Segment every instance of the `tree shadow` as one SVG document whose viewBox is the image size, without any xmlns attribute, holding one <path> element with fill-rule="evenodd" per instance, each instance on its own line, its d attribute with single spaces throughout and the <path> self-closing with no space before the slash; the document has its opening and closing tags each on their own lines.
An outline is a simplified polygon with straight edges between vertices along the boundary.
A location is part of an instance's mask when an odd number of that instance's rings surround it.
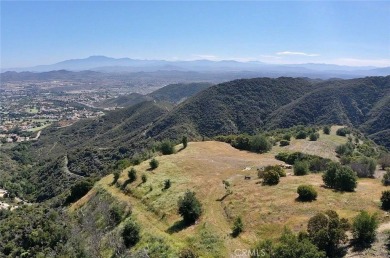
<svg viewBox="0 0 390 258">
<path fill-rule="evenodd" d="M 296 197 L 295 200 L 295 202 L 306 203 L 310 203 L 316 201 L 316 199 L 312 200 L 304 200 L 298 197 Z"/>
<path fill-rule="evenodd" d="M 224 199 L 230 195 L 230 193 L 225 194 L 223 197 L 222 197 L 218 199 L 216 199 L 216 201 L 220 201 L 220 202 L 224 200 Z"/>
<path fill-rule="evenodd" d="M 331 190 L 336 193 L 340 193 L 342 194 L 347 193 L 351 193 L 355 192 L 355 190 L 349 191 L 345 190 L 337 189 L 327 186 L 323 184 L 320 187 L 322 188 Z"/>
<path fill-rule="evenodd" d="M 176 221 L 173 225 L 169 227 L 166 231 L 168 234 L 171 234 L 179 232 L 184 229 L 190 226 L 191 224 L 186 223 L 184 220 L 179 220 L 181 221 Z"/>
<path fill-rule="evenodd" d="M 336 251 L 335 249 L 334 253 L 333 257 L 341 258 L 346 256 L 348 252 L 348 245 L 344 246 L 343 246 L 336 248 Z"/>
<path fill-rule="evenodd" d="M 128 179 L 122 184 L 121 189 L 122 190 L 124 190 L 127 186 L 129 184 L 133 182 L 129 179 Z"/>
<path fill-rule="evenodd" d="M 361 252 L 365 250 L 366 249 L 371 248 L 372 244 L 373 243 L 364 243 L 360 242 L 355 239 L 352 239 L 351 241 L 352 251 L 355 252 Z"/>
<path fill-rule="evenodd" d="M 183 146 L 175 152 L 177 152 L 177 153 L 182 151 L 186 148 Z"/>
</svg>

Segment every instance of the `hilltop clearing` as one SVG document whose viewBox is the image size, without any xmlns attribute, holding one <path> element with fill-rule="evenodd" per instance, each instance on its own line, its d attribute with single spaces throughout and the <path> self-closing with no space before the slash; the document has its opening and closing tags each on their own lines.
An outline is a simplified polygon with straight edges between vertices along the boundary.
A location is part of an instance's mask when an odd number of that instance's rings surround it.
<svg viewBox="0 0 390 258">
<path fill-rule="evenodd" d="M 210 141 L 204 142 L 190 142 L 187 148 L 179 151 L 175 154 L 156 157 L 160 165 L 154 170 L 150 170 L 149 159 L 135 167 L 139 179 L 129 184 L 127 174 L 130 167 L 121 172 L 117 185 L 112 185 L 112 175 L 103 178 L 95 185 L 95 189 L 102 189 L 113 197 L 132 206 L 134 217 L 141 225 L 143 237 L 134 250 L 141 249 L 151 243 L 150 236 L 158 236 L 173 250 L 178 250 L 190 244 L 206 257 L 226 257 L 239 248 L 250 248 L 258 239 L 277 238 L 286 225 L 295 231 L 305 230 L 308 220 L 318 212 L 333 209 L 343 217 L 351 219 L 363 208 L 369 212 L 379 211 L 380 195 L 385 188 L 378 179 L 359 179 L 356 192 L 338 192 L 323 187 L 321 174 L 310 174 L 306 176 L 293 176 L 291 170 L 286 170 L 288 177 L 282 177 L 279 184 L 275 186 L 265 186 L 259 183 L 256 168 L 283 163 L 273 157 L 283 147 L 275 147 L 271 153 L 257 154 L 238 150 L 225 143 Z M 203 206 L 203 215 L 195 225 L 185 227 L 177 213 L 177 200 L 187 189 L 193 190 Z M 322 137 L 322 141 L 310 142 L 303 140 L 292 141 L 289 149 L 310 154 L 329 153 L 327 157 L 337 160 L 332 151 L 332 144 L 341 143 L 345 137 L 331 135 Z M 303 203 L 297 201 L 296 188 L 302 184 L 312 184 L 319 193 L 316 202 Z M 233 219 L 238 216 L 242 216 L 245 227 L 244 231 L 237 239 L 230 236 Z M 88 203 L 89 194 L 74 204 L 71 209 L 75 210 Z M 228 195 L 222 181 L 229 181 L 232 193 Z M 164 183 L 169 178 L 172 186 L 164 191 Z M 147 175 L 147 183 L 142 183 L 141 174 Z M 202 243 L 203 235 L 207 235 L 206 241 L 210 241 L 209 245 Z M 381 219 L 385 220 L 384 214 L 380 213 Z M 245 180 L 244 176 L 249 176 L 251 180 Z M 177 150 L 182 146 L 176 146 Z"/>
</svg>

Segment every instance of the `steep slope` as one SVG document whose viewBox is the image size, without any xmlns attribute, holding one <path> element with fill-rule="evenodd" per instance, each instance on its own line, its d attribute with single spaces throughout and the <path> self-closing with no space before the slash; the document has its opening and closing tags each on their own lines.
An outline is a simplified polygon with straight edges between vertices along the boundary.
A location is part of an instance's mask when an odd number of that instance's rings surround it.
<svg viewBox="0 0 390 258">
<path fill-rule="evenodd" d="M 172 84 L 168 85 L 149 94 L 147 96 L 151 97 L 156 100 L 169 102 L 174 103 L 179 103 L 185 100 L 190 97 L 195 95 L 205 89 L 206 89 L 213 85 L 210 83 L 190 83 L 188 84 L 181 83 L 177 84 Z"/>
<path fill-rule="evenodd" d="M 195 95 L 201 91 L 208 88 L 213 85 L 210 83 L 180 83 L 176 84 L 170 84 L 155 91 L 146 95 L 144 95 L 137 93 L 132 93 L 128 95 L 125 95 L 95 103 L 95 106 L 100 107 L 128 107 L 140 103 L 144 101 L 152 101 L 150 100 L 162 101 L 177 104 L 185 100 L 190 97 Z"/>
<path fill-rule="evenodd" d="M 148 136 L 161 138 L 168 137 L 180 137 L 181 134 L 185 133 L 194 137 L 205 136 L 214 136 L 220 134 L 253 133 L 257 130 L 265 129 L 284 128 L 299 125 L 341 124 L 353 126 L 370 135 L 377 134 L 373 139 L 378 140 L 377 133 L 390 129 L 390 99 L 390 76 L 385 77 L 371 77 L 349 80 L 339 80 L 316 81 L 298 78 L 286 78 L 282 77 L 277 79 L 262 78 L 245 80 L 237 80 L 217 85 L 205 90 L 198 95 L 181 104 L 158 121 L 148 132 Z M 389 149 L 390 144 L 385 144 Z"/>
<path fill-rule="evenodd" d="M 124 95 L 114 98 L 105 100 L 100 102 L 94 103 L 94 106 L 102 108 L 113 107 L 129 107 L 136 104 L 140 103 L 144 101 L 149 101 L 153 99 L 149 97 L 138 93 L 130 93 L 132 94 Z"/>
<path fill-rule="evenodd" d="M 178 133 L 186 133 L 193 136 L 214 136 L 220 134 L 232 134 L 242 132 L 247 132 L 252 133 L 264 126 L 269 113 L 276 109 L 289 103 L 303 95 L 306 92 L 316 88 L 308 80 L 300 78 L 290 78 L 283 77 L 276 79 L 264 78 L 260 78 L 244 80 L 237 80 L 217 85 L 205 90 L 199 94 L 180 105 L 158 122 L 148 133 L 148 136 L 173 137 Z"/>
<path fill-rule="evenodd" d="M 99 178 L 112 172 L 117 161 L 121 159 L 130 157 L 148 147 L 151 141 L 144 136 L 143 131 L 162 115 L 168 112 L 171 106 L 165 103 L 144 102 L 131 107 L 110 112 L 104 116 L 96 119 L 82 120 L 69 127 L 61 128 L 50 127 L 42 132 L 40 139 L 30 147 L 28 151 L 36 166 L 32 167 L 27 174 L 28 181 L 36 187 L 31 193 L 32 197 L 39 201 L 49 199 L 64 193 L 76 182 L 84 178 Z"/>
</svg>

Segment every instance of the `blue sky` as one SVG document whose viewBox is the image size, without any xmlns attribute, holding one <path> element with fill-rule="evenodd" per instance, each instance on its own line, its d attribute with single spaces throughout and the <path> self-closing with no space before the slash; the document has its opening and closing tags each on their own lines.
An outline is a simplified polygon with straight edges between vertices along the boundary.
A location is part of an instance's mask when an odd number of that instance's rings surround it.
<svg viewBox="0 0 390 258">
<path fill-rule="evenodd" d="M 242 2 L 232 1 L 226 2 L 218 1 L 212 2 L 198 1 L 174 2 L 168 1 L 148 2 L 121 1 L 117 2 L 67 1 L 42 2 L 34 1 L 1 1 L 1 67 L 19 67 L 53 63 L 68 59 L 99 55 L 145 59 L 187 60 L 202 59 L 218 60 L 227 59 L 246 61 L 256 60 L 271 63 L 329 63 L 360 66 L 368 65 L 381 66 L 390 66 L 390 2 L 382 1 L 360 1 L 346 2 L 330 1 Z"/>
</svg>

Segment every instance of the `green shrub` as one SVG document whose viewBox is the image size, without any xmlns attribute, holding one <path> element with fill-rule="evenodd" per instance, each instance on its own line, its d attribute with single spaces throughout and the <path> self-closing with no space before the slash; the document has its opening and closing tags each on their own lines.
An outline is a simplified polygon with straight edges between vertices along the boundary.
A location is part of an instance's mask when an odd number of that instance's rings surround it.
<svg viewBox="0 0 390 258">
<path fill-rule="evenodd" d="M 336 151 L 337 154 L 342 155 L 349 156 L 353 154 L 354 150 L 354 148 L 355 148 L 353 144 L 349 142 L 348 142 L 345 144 L 337 146 L 335 151 Z"/>
<path fill-rule="evenodd" d="M 335 257 L 336 251 L 338 250 L 339 244 L 345 242 L 347 239 L 346 231 L 349 229 L 349 222 L 345 219 L 340 219 L 338 215 L 335 211 L 329 210 L 324 213 L 319 213 L 310 219 L 307 226 L 308 235 L 311 242 L 317 246 L 320 250 L 325 251 L 328 257 Z"/>
<path fill-rule="evenodd" d="M 381 209 L 388 210 L 390 209 L 390 190 L 386 190 L 382 192 L 381 200 L 382 204 L 381 206 L 383 208 Z"/>
<path fill-rule="evenodd" d="M 264 153 L 269 151 L 272 149 L 272 145 L 270 141 L 263 135 L 256 135 L 252 137 L 251 138 L 249 143 L 250 145 L 250 149 L 255 152 L 260 153 Z"/>
<path fill-rule="evenodd" d="M 384 186 L 389 186 L 390 184 L 390 169 L 387 169 L 385 174 L 384 175 L 382 179 L 382 182 Z"/>
<path fill-rule="evenodd" d="M 252 151 L 252 152 L 263 153 L 268 151 L 272 149 L 272 144 L 270 140 L 264 135 L 258 135 L 251 136 L 244 134 L 242 135 L 228 137 L 230 136 L 226 136 L 224 137 L 222 136 L 218 137 L 218 139 L 221 139 L 226 142 L 230 142 L 230 144 L 234 147 L 238 149 Z"/>
<path fill-rule="evenodd" d="M 284 134 L 283 136 L 283 140 L 288 141 L 292 140 L 291 139 L 291 134 Z"/>
<path fill-rule="evenodd" d="M 263 176 L 263 184 L 268 185 L 277 185 L 279 183 L 280 179 L 279 173 L 277 171 L 273 170 L 267 170 L 269 171 L 264 171 Z"/>
<path fill-rule="evenodd" d="M 324 171 L 327 169 L 328 165 L 331 161 L 329 159 L 325 159 L 321 157 L 313 157 L 313 158 L 309 160 L 309 170 L 313 172 L 317 172 Z"/>
<path fill-rule="evenodd" d="M 130 181 L 130 182 L 134 182 L 137 178 L 137 174 L 135 168 L 132 167 L 129 171 L 128 173 L 128 177 Z"/>
<path fill-rule="evenodd" d="M 171 187 L 171 183 L 170 179 L 166 179 L 164 182 L 164 190 L 166 190 L 170 188 Z"/>
<path fill-rule="evenodd" d="M 317 197 L 317 193 L 313 186 L 311 185 L 301 185 L 297 188 L 297 192 L 299 196 L 298 199 L 302 201 L 312 201 L 316 199 Z"/>
<path fill-rule="evenodd" d="M 264 172 L 270 171 L 271 170 L 276 171 L 279 175 L 281 177 L 286 177 L 286 173 L 284 169 L 282 169 L 284 168 L 278 165 L 267 165 L 269 166 L 264 167 Z"/>
<path fill-rule="evenodd" d="M 326 258 L 325 252 L 321 251 L 307 238 L 301 239 L 297 236 L 289 229 L 285 228 L 285 229 L 278 241 L 274 243 L 270 240 L 264 240 L 257 244 L 254 249 L 251 250 L 252 257 L 278 258 L 314 258 Z"/>
<path fill-rule="evenodd" d="M 175 152 L 175 148 L 174 143 L 170 142 L 172 141 L 166 140 L 162 142 L 160 146 L 161 153 L 164 155 L 169 155 L 174 153 Z"/>
<path fill-rule="evenodd" d="M 281 140 L 280 143 L 281 148 L 282 147 L 290 145 L 290 142 L 287 140 Z"/>
<path fill-rule="evenodd" d="M 344 136 L 345 137 L 346 135 L 351 133 L 351 131 L 347 128 L 339 128 L 336 132 L 336 134 L 340 136 Z"/>
<path fill-rule="evenodd" d="M 113 174 L 113 180 L 112 184 L 115 184 L 118 180 L 120 176 L 120 171 L 115 171 Z"/>
<path fill-rule="evenodd" d="M 110 220 L 114 226 L 118 225 L 122 220 L 122 217 L 124 213 L 122 209 L 117 205 L 112 205 L 109 210 L 109 216 Z"/>
<path fill-rule="evenodd" d="M 130 220 L 125 224 L 124 228 L 122 232 L 122 236 L 124 243 L 127 248 L 131 248 L 132 247 L 139 242 L 140 238 L 140 227 L 135 221 L 131 220 Z"/>
<path fill-rule="evenodd" d="M 337 163 L 330 163 L 327 170 L 326 171 L 323 175 L 323 180 L 326 186 L 343 191 L 354 191 L 357 185 L 357 178 L 355 173 L 351 168 L 343 166 Z"/>
<path fill-rule="evenodd" d="M 91 188 L 92 190 L 93 184 L 91 181 L 87 180 L 83 180 L 78 182 L 74 185 L 71 188 L 71 192 L 69 196 L 67 198 L 66 203 L 70 203 L 74 202 L 78 200 L 90 191 Z"/>
<path fill-rule="evenodd" d="M 330 127 L 329 126 L 325 126 L 323 129 L 323 133 L 329 135 L 330 133 Z"/>
<path fill-rule="evenodd" d="M 307 133 L 304 131 L 300 131 L 296 134 L 295 138 L 298 139 L 306 139 L 307 137 Z"/>
<path fill-rule="evenodd" d="M 375 240 L 376 234 L 376 229 L 378 228 L 379 222 L 377 216 L 377 214 L 372 214 L 371 216 L 368 212 L 364 211 L 361 211 L 354 219 L 353 221 L 352 228 L 353 235 L 357 244 L 365 246 L 371 243 Z"/>
<path fill-rule="evenodd" d="M 188 143 L 188 141 L 187 136 L 183 136 L 182 139 L 183 148 L 185 149 L 187 147 Z"/>
<path fill-rule="evenodd" d="M 187 190 L 184 196 L 179 198 L 178 203 L 178 212 L 182 217 L 185 223 L 187 224 L 191 224 L 195 222 L 200 216 L 202 213 L 202 209 L 201 204 L 197 198 L 196 197 L 194 192 Z"/>
<path fill-rule="evenodd" d="M 319 137 L 319 134 L 317 133 L 311 133 L 309 137 L 310 141 L 317 141 Z"/>
<path fill-rule="evenodd" d="M 149 163 L 150 167 L 152 170 L 156 169 L 159 165 L 159 163 L 154 157 Z"/>
<path fill-rule="evenodd" d="M 147 178 L 146 174 L 142 174 L 141 178 L 142 182 L 142 183 L 146 183 L 147 182 Z"/>
<path fill-rule="evenodd" d="M 232 236 L 235 237 L 236 237 L 243 231 L 244 227 L 243 222 L 241 217 L 240 216 L 238 217 L 234 220 L 234 224 L 232 228 Z"/>
<path fill-rule="evenodd" d="M 307 162 L 305 161 L 296 161 L 294 164 L 293 168 L 294 170 L 294 175 L 298 176 L 307 175 L 309 172 L 309 167 Z"/>
</svg>

